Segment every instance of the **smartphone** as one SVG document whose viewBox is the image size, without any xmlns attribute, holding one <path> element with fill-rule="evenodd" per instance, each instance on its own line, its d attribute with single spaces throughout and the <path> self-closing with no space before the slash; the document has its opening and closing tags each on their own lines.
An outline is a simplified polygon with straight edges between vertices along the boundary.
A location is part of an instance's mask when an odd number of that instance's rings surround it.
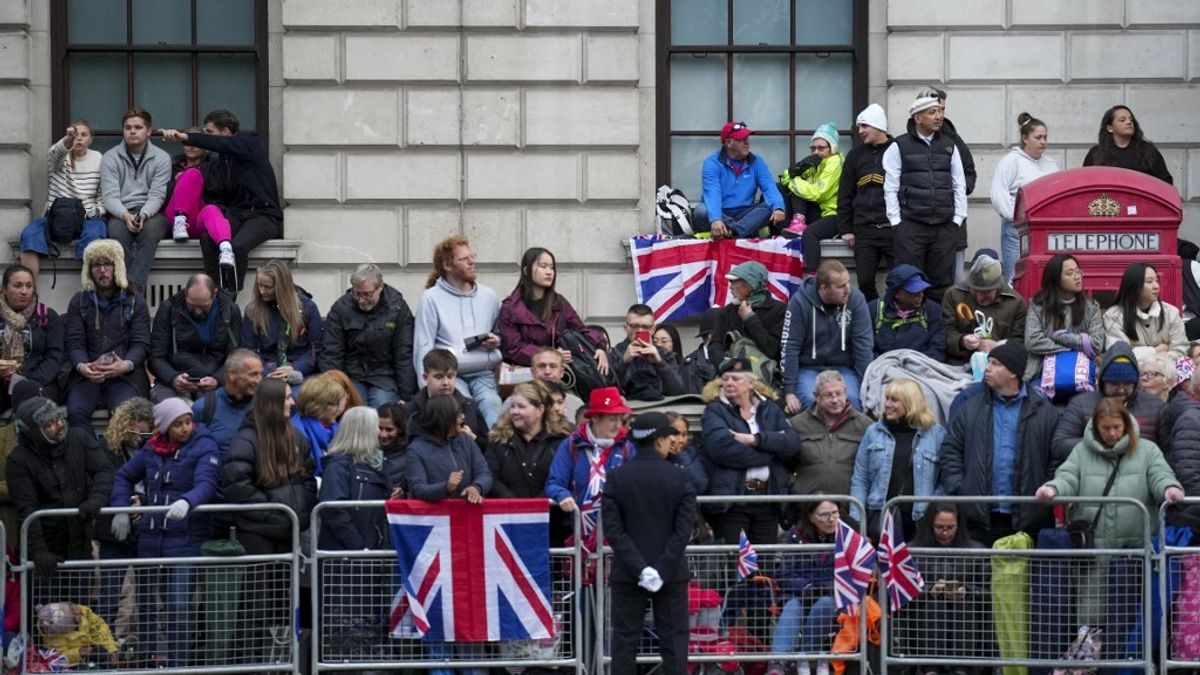
<svg viewBox="0 0 1200 675">
<path fill-rule="evenodd" d="M 635 332 L 635 340 L 642 342 L 646 344 L 651 344 L 651 334 L 649 330 L 639 330 Z"/>
<path fill-rule="evenodd" d="M 99 365 L 106 366 L 110 366 L 115 362 L 116 358 L 115 354 L 112 352 L 108 352 L 99 356 L 95 362 Z"/>
<path fill-rule="evenodd" d="M 464 347 L 465 351 L 471 351 L 480 348 L 483 342 L 488 339 L 489 335 L 485 333 L 465 338 L 464 341 Z"/>
<path fill-rule="evenodd" d="M 186 381 L 192 384 L 198 384 L 201 382 L 202 378 L 199 377 L 187 376 Z"/>
</svg>

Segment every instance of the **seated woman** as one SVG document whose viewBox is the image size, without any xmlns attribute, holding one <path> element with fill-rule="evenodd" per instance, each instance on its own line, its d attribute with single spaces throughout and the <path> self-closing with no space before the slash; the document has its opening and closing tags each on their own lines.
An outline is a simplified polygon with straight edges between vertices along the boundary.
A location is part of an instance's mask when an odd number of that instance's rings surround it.
<svg viewBox="0 0 1200 675">
<path fill-rule="evenodd" d="M 781 190 L 791 201 L 793 211 L 805 216 L 808 225 L 799 231 L 789 225 L 782 235 L 791 237 L 802 236 L 805 255 L 805 269 L 817 270 L 821 257 L 820 240 L 837 237 L 837 225 L 838 193 L 844 158 L 838 151 L 839 139 L 837 125 L 833 122 L 828 122 L 816 130 L 810 142 L 810 155 L 802 159 L 792 168 L 780 176 Z"/>
<path fill-rule="evenodd" d="M 272 259 L 258 269 L 252 299 L 246 308 L 242 325 L 241 346 L 251 350 L 262 360 L 264 378 L 286 378 L 290 385 L 297 386 L 316 370 L 318 353 L 323 337 L 323 323 L 319 311 L 309 295 L 296 288 L 286 263 Z"/>
<path fill-rule="evenodd" d="M 571 352 L 561 349 L 560 337 L 565 331 L 574 330 L 583 333 L 596 347 L 595 358 L 602 371 L 608 371 L 607 353 L 608 341 L 605 332 L 585 326 L 567 299 L 556 292 L 556 263 L 553 254 L 545 248 L 534 247 L 527 250 L 522 257 L 520 279 L 512 292 L 501 304 L 497 330 L 501 339 L 504 361 L 518 366 L 530 366 L 534 354 L 544 346 L 559 347 L 566 364 L 571 362 Z"/>
<path fill-rule="evenodd" d="M 22 265 L 11 265 L 5 269 L 0 281 L 0 414 L 11 408 L 11 392 L 14 377 L 31 380 L 40 386 L 42 395 L 56 402 L 62 398 L 58 379 L 66 363 L 64 324 L 58 313 L 38 301 L 35 283 L 35 272 Z"/>
<path fill-rule="evenodd" d="M 1084 159 L 1083 166 L 1113 166 L 1132 170 L 1151 175 L 1173 185 L 1173 178 L 1168 170 L 1162 155 L 1153 143 L 1145 139 L 1141 127 L 1129 108 L 1123 105 L 1117 105 L 1106 111 L 1101 122 L 1098 137 L 1098 144 L 1090 149 Z"/>
<path fill-rule="evenodd" d="M 780 573 L 777 579 L 782 595 L 787 598 L 778 619 L 772 641 L 771 652 L 778 653 L 820 654 L 829 651 L 836 628 L 836 613 L 833 595 L 834 572 L 833 551 L 788 553 L 783 556 Z M 787 532 L 786 543 L 790 545 L 831 545 L 835 543 L 840 513 L 838 505 L 830 500 L 802 503 L 796 524 Z M 796 663 L 796 675 L 809 675 L 812 671 L 809 660 L 801 660 Z M 786 671 L 783 662 L 771 662 L 766 675 L 783 675 Z M 829 661 L 819 661 L 816 668 L 816 675 L 829 675 Z"/>
<path fill-rule="evenodd" d="M 652 344 L 661 349 L 675 355 L 677 363 L 682 363 L 685 356 L 682 351 L 682 343 L 680 334 L 677 328 L 668 324 L 661 324 L 656 326 L 652 338 Z"/>
<path fill-rule="evenodd" d="M 338 429 L 338 420 L 346 409 L 349 399 L 345 389 L 336 380 L 325 375 L 308 379 L 301 387 L 296 397 L 296 413 L 291 420 L 298 433 L 306 438 L 311 451 L 315 469 L 315 475 L 319 476 L 323 475 L 323 458 L 329 448 Z"/>
<path fill-rule="evenodd" d="M 193 508 L 209 503 L 217 496 L 220 480 L 220 465 L 218 447 L 205 427 L 194 423 L 190 402 L 177 398 L 168 398 L 154 407 L 155 432 L 140 451 L 117 471 L 111 498 L 111 507 L 132 507 L 135 486 L 142 484 L 145 490 L 145 506 L 168 506 L 168 511 L 146 514 L 140 518 L 137 550 L 139 558 L 192 557 L 201 555 L 201 546 L 212 537 L 211 519 L 205 514 L 188 515 Z M 199 653 L 195 652 L 193 590 L 196 580 L 196 568 L 182 565 L 139 568 L 137 586 L 139 630 L 138 654 L 162 667 L 185 667 L 193 664 Z M 111 531 L 118 541 L 126 540 L 132 520 L 129 514 L 119 514 L 112 517 Z M 159 644 L 162 632 L 166 638 L 165 644 Z"/>
<path fill-rule="evenodd" d="M 865 505 L 869 534 L 877 541 L 883 507 L 888 500 L 900 496 L 931 496 L 935 494 L 939 453 L 947 431 L 935 421 L 920 385 L 912 379 L 902 378 L 890 382 L 884 389 L 885 398 L 881 419 L 867 428 L 860 444 L 851 481 L 851 495 Z M 907 502 L 900 505 L 900 520 L 906 538 L 911 537 L 927 506 L 924 502 Z M 863 516 L 852 502 L 850 509 L 850 517 L 860 521 Z"/>
<path fill-rule="evenodd" d="M 917 561 L 925 582 L 925 589 L 912 604 L 905 608 L 906 642 L 914 655 L 944 658 L 978 656 L 984 647 L 977 631 L 963 631 L 960 627 L 986 625 L 981 613 L 987 610 L 990 590 L 989 565 L 986 558 L 956 554 L 956 550 L 985 548 L 969 537 L 965 520 L 955 503 L 932 503 L 918 524 L 916 536 L 911 541 L 912 547 L 945 549 L 945 555 L 921 555 Z M 917 671 L 926 675 L 942 673 L 936 666 L 923 666 Z"/>
<path fill-rule="evenodd" d="M 1075 393 L 1063 391 L 1073 386 L 1061 379 L 1066 370 L 1056 367 L 1063 362 L 1056 355 L 1075 351 L 1090 361 L 1104 351 L 1106 342 L 1104 320 L 1098 305 L 1083 288 L 1083 272 L 1077 260 L 1071 255 L 1059 254 L 1050 259 L 1043 271 L 1040 290 L 1033 297 L 1026 317 L 1025 338 L 1028 360 L 1024 378 L 1040 388 L 1049 399 Z M 1044 363 L 1054 358 L 1056 368 L 1045 370 Z M 1081 382 L 1075 382 L 1076 392 L 1085 385 Z M 1057 370 L 1064 370 L 1059 375 L 1057 385 L 1055 375 Z"/>
<path fill-rule="evenodd" d="M 36 219 L 23 229 L 20 239 L 20 262 L 37 279 L 41 257 L 51 255 L 51 239 L 61 244 L 76 239 L 75 258 L 82 259 L 83 251 L 91 241 L 107 236 L 104 208 L 100 193 L 100 177 L 101 153 L 90 149 L 94 138 L 91 124 L 82 118 L 69 125 L 63 138 L 53 144 L 47 152 L 48 172 L 48 193 L 44 216 Z M 50 232 L 50 215 L 55 202 L 60 199 L 65 200 L 59 203 L 60 207 L 68 207 L 68 200 L 79 200 L 82 212 L 76 212 L 76 217 L 81 219 L 79 230 L 63 233 Z"/>
<path fill-rule="evenodd" d="M 1104 314 L 1108 344 L 1123 340 L 1135 348 L 1143 346 L 1150 347 L 1161 353 L 1168 354 L 1173 359 L 1186 355 L 1189 344 L 1180 310 L 1172 305 L 1161 301 L 1159 276 L 1155 267 L 1148 263 L 1135 262 L 1128 266 L 1122 276 L 1114 304 Z"/>
<path fill-rule="evenodd" d="M 169 188 L 169 198 L 163 214 L 173 220 L 172 239 L 180 243 L 199 238 L 206 230 L 219 249 L 218 263 L 222 278 L 216 281 L 224 288 L 236 291 L 236 280 L 233 276 L 235 261 L 231 240 L 231 230 L 230 223 L 212 197 L 223 189 L 218 172 L 213 170 L 216 164 L 210 152 L 184 143 L 182 154 L 172 158 L 172 182 Z M 187 129 L 187 133 L 203 133 L 202 129 L 195 127 Z"/>
</svg>

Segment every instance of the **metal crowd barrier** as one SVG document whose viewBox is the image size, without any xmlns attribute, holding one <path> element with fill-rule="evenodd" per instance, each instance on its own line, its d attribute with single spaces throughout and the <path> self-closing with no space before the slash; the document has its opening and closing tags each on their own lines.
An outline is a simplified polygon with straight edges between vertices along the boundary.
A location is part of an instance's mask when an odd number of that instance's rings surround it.
<svg viewBox="0 0 1200 675">
<path fill-rule="evenodd" d="M 319 545 L 321 531 L 331 511 L 350 509 L 384 509 L 384 500 L 327 502 L 319 504 L 312 513 L 311 535 L 312 633 L 311 673 L 346 671 L 368 671 L 394 669 L 507 668 L 516 671 L 530 667 L 568 669 L 580 674 L 584 671 L 585 635 L 595 632 L 586 627 L 579 586 L 576 582 L 582 575 L 583 552 L 580 544 L 578 511 L 574 513 L 575 547 L 550 549 L 552 600 L 558 637 L 543 641 L 526 640 L 494 643 L 431 643 L 415 638 L 391 637 L 399 596 L 400 583 L 395 548 L 349 551 L 323 550 Z M 479 611 L 484 611 L 485 598 L 478 598 Z"/>
<path fill-rule="evenodd" d="M 834 654 L 831 649 L 840 625 L 832 618 L 828 633 L 813 638 L 821 647 L 812 651 L 788 650 L 775 652 L 773 646 L 779 619 L 793 598 L 809 612 L 817 602 L 827 603 L 832 610 L 832 591 L 826 597 L 789 598 L 780 591 L 778 576 L 784 564 L 795 564 L 808 557 L 833 555 L 834 544 L 784 544 L 751 542 L 758 555 L 759 576 L 739 582 L 737 573 L 738 545 L 692 545 L 687 547 L 686 554 L 693 581 L 689 591 L 695 611 L 689 615 L 689 663 L 707 664 L 736 663 L 754 663 L 810 661 L 815 664 L 830 661 L 857 662 L 860 673 L 868 673 L 868 621 L 857 620 L 858 641 L 855 650 Z M 858 500 L 847 495 L 750 495 L 735 497 L 698 497 L 698 510 L 720 504 L 778 504 L 782 508 L 808 503 L 830 501 L 839 504 L 845 518 L 847 505 L 864 506 Z M 606 585 L 598 606 L 600 627 L 597 664 L 604 673 L 610 663 L 611 621 L 606 620 L 611 610 L 611 593 Z M 652 614 L 648 611 L 637 660 L 640 664 L 660 664 L 661 660 L 652 623 Z M 608 579 L 607 571 L 612 565 L 612 549 L 606 546 L 601 549 L 599 578 Z M 794 647 L 804 640 L 799 633 L 791 638 Z M 602 523 L 597 531 L 602 542 Z M 865 523 L 859 532 L 866 536 Z"/>
<path fill-rule="evenodd" d="M 1160 666 L 1161 670 L 1200 670 L 1200 529 L 1193 531 L 1190 541 L 1182 541 L 1177 533 L 1168 534 L 1172 511 L 1165 503 L 1159 510 L 1160 536 L 1160 563 L 1157 568 L 1156 582 L 1158 586 L 1160 615 L 1157 623 L 1160 629 L 1154 637 L 1158 639 Z M 1200 497 L 1187 497 L 1181 506 L 1196 508 L 1200 503 Z"/>
<path fill-rule="evenodd" d="M 205 546 L 209 554 L 190 557 L 141 558 L 134 556 L 75 559 L 59 563 L 53 576 L 40 576 L 29 556 L 29 531 L 36 524 L 40 527 L 57 519 L 69 519 L 67 527 L 83 527 L 78 509 L 37 510 L 21 525 L 20 572 L 22 593 L 21 634 L 30 647 L 24 668 L 33 670 L 28 658 L 42 658 L 36 650 L 49 647 L 56 650 L 54 669 L 86 670 L 114 675 L 142 673 L 191 673 L 300 672 L 298 640 L 301 553 L 298 520 L 293 510 L 278 504 L 201 505 L 188 513 L 210 515 L 269 510 L 283 512 L 291 524 L 290 547 L 285 553 L 239 556 L 240 546 L 217 539 Z M 108 517 L 122 512 L 135 516 L 166 512 L 167 507 L 104 508 L 97 522 L 108 527 Z M 138 526 L 132 525 L 129 541 L 133 541 Z"/>
<path fill-rule="evenodd" d="M 923 548 L 908 546 L 924 581 L 924 591 L 903 607 L 893 609 L 886 586 L 880 579 L 879 600 L 883 615 L 881 673 L 912 668 L 917 672 L 948 668 L 1003 668 L 1005 673 L 1024 672 L 1028 668 L 1063 669 L 1128 668 L 1154 672 L 1150 633 L 1142 628 L 1151 623 L 1151 572 L 1156 560 L 1151 543 L 1156 523 L 1143 503 L 1129 498 L 1055 498 L 1049 505 L 1095 505 L 1119 509 L 1120 516 L 1139 518 L 1140 547 L 1109 549 L 1036 548 L 1037 536 L 1033 535 L 1034 548 Z M 916 503 L 998 504 L 1049 506 L 1030 497 L 900 497 L 887 502 L 885 509 Z M 1080 626 L 1104 630 L 1088 639 Z"/>
</svg>

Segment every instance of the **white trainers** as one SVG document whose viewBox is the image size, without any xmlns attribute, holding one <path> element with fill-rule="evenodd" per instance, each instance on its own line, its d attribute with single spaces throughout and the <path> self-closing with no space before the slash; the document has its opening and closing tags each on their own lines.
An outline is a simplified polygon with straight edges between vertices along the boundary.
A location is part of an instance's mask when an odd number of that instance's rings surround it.
<svg viewBox="0 0 1200 675">
<path fill-rule="evenodd" d="M 235 267 L 235 257 L 232 249 L 223 248 L 219 253 L 219 257 L 218 260 L 219 266 Z"/>
<path fill-rule="evenodd" d="M 188 227 L 186 216 L 182 213 L 177 213 L 174 218 L 173 225 L 173 240 L 178 243 L 183 243 L 189 240 Z"/>
<path fill-rule="evenodd" d="M 830 675 L 830 665 L 828 661 L 821 661 L 817 663 L 816 670 L 816 675 Z"/>
</svg>

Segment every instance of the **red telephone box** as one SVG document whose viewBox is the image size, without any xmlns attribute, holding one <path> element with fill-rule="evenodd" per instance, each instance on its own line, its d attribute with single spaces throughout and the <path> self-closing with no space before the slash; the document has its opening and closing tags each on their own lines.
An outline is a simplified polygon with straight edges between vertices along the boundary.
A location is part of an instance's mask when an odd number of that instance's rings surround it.
<svg viewBox="0 0 1200 675">
<path fill-rule="evenodd" d="M 1091 292 L 1104 291 L 1116 293 L 1124 270 L 1131 262 L 1145 262 L 1156 266 L 1160 280 L 1160 299 L 1177 307 L 1182 303 L 1182 267 L 1177 252 L 1177 232 L 1182 219 L 1181 197 L 1176 188 L 1147 174 L 1114 167 L 1083 167 L 1054 173 L 1031 182 L 1017 192 L 1014 223 L 1021 239 L 1021 255 L 1015 267 L 1014 289 L 1029 299 L 1040 289 L 1042 272 L 1053 255 L 1068 253 L 1077 259 L 1084 273 L 1084 288 Z"/>
</svg>

